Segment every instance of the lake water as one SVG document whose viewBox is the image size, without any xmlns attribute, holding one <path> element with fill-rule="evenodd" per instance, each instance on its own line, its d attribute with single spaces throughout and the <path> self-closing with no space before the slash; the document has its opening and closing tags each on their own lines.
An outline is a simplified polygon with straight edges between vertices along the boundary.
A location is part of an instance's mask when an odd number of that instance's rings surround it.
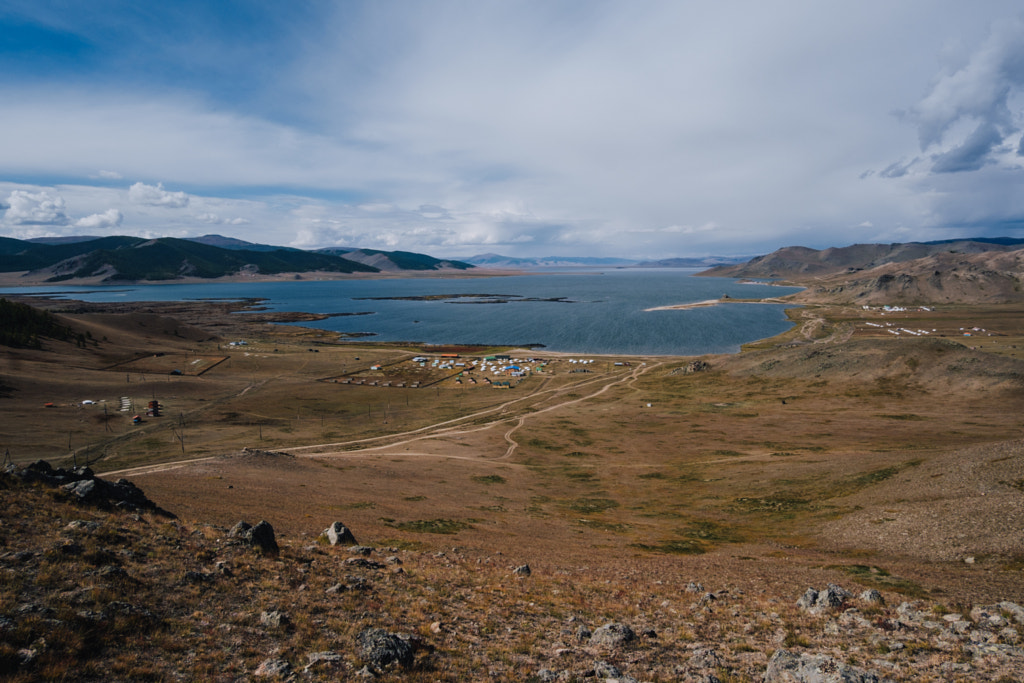
<svg viewBox="0 0 1024 683">
<path fill-rule="evenodd" d="M 416 278 L 255 283 L 170 284 L 93 287 L 65 287 L 0 288 L 0 297 L 5 293 L 40 293 L 96 302 L 263 298 L 269 310 L 351 315 L 330 318 L 307 325 L 348 334 L 371 334 L 365 341 L 408 341 L 442 344 L 542 345 L 548 350 L 575 353 L 607 353 L 649 355 L 694 355 L 737 351 L 743 343 L 780 334 L 791 327 L 782 305 L 755 305 L 733 304 L 682 310 L 647 311 L 653 307 L 696 302 L 722 297 L 755 298 L 783 296 L 799 289 L 759 284 L 742 284 L 732 279 L 695 277 L 690 269 L 614 269 L 602 271 L 556 272 L 480 278 Z"/>
</svg>

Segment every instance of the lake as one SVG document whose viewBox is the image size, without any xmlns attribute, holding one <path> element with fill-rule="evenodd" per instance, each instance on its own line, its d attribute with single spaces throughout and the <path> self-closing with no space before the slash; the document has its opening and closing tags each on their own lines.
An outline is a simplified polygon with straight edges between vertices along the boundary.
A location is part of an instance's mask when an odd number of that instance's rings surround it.
<svg viewBox="0 0 1024 683">
<path fill-rule="evenodd" d="M 745 299 L 783 296 L 800 289 L 762 284 L 744 284 L 732 279 L 697 277 L 689 269 L 613 269 L 598 271 L 552 272 L 495 277 L 394 279 L 187 284 L 120 285 L 85 287 L 68 286 L 0 288 L 0 293 L 38 293 L 94 302 L 264 298 L 267 310 L 343 314 L 307 325 L 351 335 L 367 335 L 364 341 L 407 341 L 442 344 L 532 345 L 559 352 L 652 355 L 692 355 L 738 351 L 741 344 L 781 333 L 792 327 L 781 305 L 732 304 L 681 310 L 650 311 L 645 309 L 716 299 L 724 295 Z"/>
</svg>

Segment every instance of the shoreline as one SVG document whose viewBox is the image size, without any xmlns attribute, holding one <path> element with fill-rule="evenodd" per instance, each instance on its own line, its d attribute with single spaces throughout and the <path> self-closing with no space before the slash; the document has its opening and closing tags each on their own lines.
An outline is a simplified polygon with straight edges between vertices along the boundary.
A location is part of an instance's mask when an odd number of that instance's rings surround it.
<svg viewBox="0 0 1024 683">
<path fill-rule="evenodd" d="M 228 306 L 232 313 L 240 313 L 238 330 L 227 334 L 255 334 L 255 329 L 242 330 L 242 326 L 258 324 L 331 335 L 337 332 L 315 325 L 320 321 L 343 314 L 317 314 L 300 310 L 286 311 L 266 311 L 261 308 L 262 297 L 242 300 L 220 299 L 212 291 L 209 300 L 184 300 L 153 302 L 128 301 L 90 302 L 75 298 L 75 292 L 60 292 L 61 286 L 109 288 L 140 287 L 165 284 L 269 283 L 315 281 L 311 278 L 293 279 L 283 276 L 234 277 L 213 279 L 189 278 L 158 282 L 88 283 L 69 281 L 54 283 L 22 284 L 26 287 L 54 290 L 46 293 L 0 292 L 0 297 L 7 296 L 29 303 L 45 300 L 61 307 L 75 302 L 87 309 L 105 309 L 114 315 L 130 315 L 136 312 L 147 312 L 174 317 L 179 311 L 153 309 L 158 308 L 188 306 Z M 791 334 L 796 325 L 791 316 L 787 315 L 793 326 L 776 334 L 743 342 L 734 350 L 714 350 L 686 353 L 658 353 L 570 350 L 551 351 L 546 347 L 525 347 L 515 342 L 504 344 L 479 344 L 483 346 L 503 347 L 527 355 L 545 355 L 564 358 L 583 356 L 599 358 L 696 358 L 707 356 L 740 354 L 749 344 L 760 344 Z M 476 272 L 468 276 L 462 271 L 446 271 L 358 274 L 328 273 L 324 280 L 363 280 L 416 279 L 422 275 L 429 279 L 465 279 L 530 274 L 534 271 L 506 271 L 488 270 Z M 742 299 L 727 297 L 647 308 L 642 311 L 683 310 L 715 306 L 726 303 L 772 304 L 800 308 L 801 304 L 777 299 Z M 364 336 L 342 339 L 329 343 L 390 346 L 398 343 L 414 346 L 430 346 L 434 343 L 413 340 L 395 341 L 374 340 L 375 333 Z M 0 273 L 0 289 L 8 287 L 4 277 Z M 206 314 L 198 313 L 195 318 L 207 318 Z M 193 317 L 191 324 L 200 323 Z M 64 297 L 52 296 L 59 293 Z"/>
<path fill-rule="evenodd" d="M 645 312 L 672 310 L 686 310 L 707 307 L 712 307 L 722 304 L 764 304 L 789 305 L 795 303 L 774 298 L 762 299 L 737 299 L 729 297 L 706 300 L 697 302 L 659 306 L 644 309 Z"/>
<path fill-rule="evenodd" d="M 475 268 L 470 271 L 455 269 L 420 271 L 411 270 L 395 271 L 383 271 L 375 273 L 343 273 L 328 271 L 293 272 L 273 274 L 236 274 L 214 278 L 186 277 L 164 280 L 133 280 L 113 281 L 105 280 L 100 277 L 90 278 L 76 278 L 55 282 L 49 281 L 42 275 L 31 276 L 31 271 L 0 272 L 0 288 L 29 287 L 59 287 L 66 286 L 83 287 L 114 287 L 188 284 L 257 283 L 299 282 L 318 281 L 397 279 L 464 279 L 513 276 L 531 274 L 535 271 L 525 271 Z"/>
</svg>

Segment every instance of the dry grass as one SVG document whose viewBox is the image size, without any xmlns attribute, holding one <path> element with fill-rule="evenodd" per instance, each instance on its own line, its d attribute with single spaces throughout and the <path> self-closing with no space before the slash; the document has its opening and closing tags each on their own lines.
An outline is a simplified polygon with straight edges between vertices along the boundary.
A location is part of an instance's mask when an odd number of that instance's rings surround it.
<svg viewBox="0 0 1024 683">
<path fill-rule="evenodd" d="M 38 553 L 24 566 L 5 559 L 0 614 L 16 616 L 16 628 L 0 656 L 5 665 L 42 638 L 75 655 L 67 663 L 48 653 L 24 679 L 104 670 L 115 680 L 246 677 L 274 652 L 301 668 L 307 653 L 330 649 L 344 653 L 343 673 L 359 670 L 352 639 L 369 625 L 420 634 L 433 650 L 420 654 L 410 680 L 466 680 L 488 670 L 496 680 L 526 680 L 542 667 L 580 673 L 602 656 L 644 681 L 676 680 L 694 650 L 712 646 L 725 658 L 721 680 L 757 680 L 776 647 L 825 651 L 870 669 L 878 657 L 894 663 L 893 679 L 910 680 L 923 671 L 936 680 L 957 680 L 942 664 L 957 657 L 918 640 L 885 653 L 874 630 L 830 632 L 825 619 L 800 613 L 792 604 L 809 584 L 881 589 L 892 604 L 911 597 L 949 606 L 1024 599 L 1019 570 L 1024 553 L 1014 506 L 1024 474 L 1018 441 L 1023 396 L 1013 346 L 1023 318 L 1009 308 L 1001 319 L 1007 335 L 983 350 L 872 335 L 856 322 L 867 313 L 831 309 L 809 336 L 829 341 L 708 358 L 711 371 L 685 375 L 686 359 L 635 359 L 628 370 L 607 361 L 588 375 L 573 375 L 556 363 L 510 392 L 445 384 L 418 391 L 318 382 L 353 368 L 419 353 L 418 348 L 316 345 L 318 331 L 245 328 L 249 345 L 198 378 L 102 371 L 145 350 L 213 357 L 224 343 L 148 317 L 145 333 L 105 317 L 98 349 L 4 352 L 4 382 L 14 388 L 1 404 L 0 435 L 18 460 L 71 458 L 66 443 L 106 471 L 145 466 L 129 475 L 156 503 L 182 516 L 180 524 L 84 512 L 50 500 L 47 493 L 5 491 L 4 553 L 27 547 Z M 366 544 L 397 548 L 405 573 L 350 567 L 345 553 L 313 543 L 320 530 L 339 518 Z M 593 628 L 613 619 L 658 632 L 625 653 L 597 653 L 574 641 L 572 616 Z M 223 531 L 241 518 L 269 520 L 279 532 L 282 556 L 266 559 L 224 544 Z M 71 405 L 83 399 L 116 401 L 127 392 L 139 402 L 156 395 L 166 414 L 132 427 L 120 413 L 101 421 L 102 407 Z M 63 549 L 62 527 L 77 516 L 94 516 L 102 526 L 73 552 Z M 85 622 L 77 615 L 113 602 L 142 605 L 155 619 L 131 613 Z M 727 593 L 707 611 L 683 588 L 692 580 Z M 259 612 L 287 606 L 292 626 L 272 633 L 259 626 Z M 945 310 L 942 319 L 950 328 L 988 315 L 987 310 Z M 212 572 L 217 560 L 229 563 L 235 576 L 190 582 L 185 572 Z M 373 587 L 327 595 L 326 588 L 357 576 Z M 961 680 L 981 680 L 1000 669 L 977 664 Z M 60 626 L 47 613 L 18 613 L 26 603 L 50 605 Z M 510 568 L 527 562 L 535 571 L 528 579 L 514 578 Z M 863 610 L 875 622 L 893 618 L 892 609 Z M 133 581 L 98 573 L 110 565 L 124 569 Z M 199 307 L 187 309 L 188 322 L 202 323 Z"/>
</svg>

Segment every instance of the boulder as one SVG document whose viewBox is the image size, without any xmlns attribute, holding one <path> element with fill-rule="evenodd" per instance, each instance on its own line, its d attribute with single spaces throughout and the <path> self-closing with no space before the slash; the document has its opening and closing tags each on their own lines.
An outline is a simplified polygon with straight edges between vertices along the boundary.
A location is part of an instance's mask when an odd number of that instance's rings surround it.
<svg viewBox="0 0 1024 683">
<path fill-rule="evenodd" d="M 257 525 L 253 526 L 244 521 L 240 521 L 229 531 L 229 537 L 236 539 L 241 542 L 254 547 L 266 554 L 276 555 L 279 550 L 272 525 L 265 521 L 260 521 Z"/>
<path fill-rule="evenodd" d="M 874 589 L 870 589 L 862 592 L 859 596 L 859 600 L 864 603 L 874 605 L 884 605 L 884 598 L 878 590 Z"/>
<path fill-rule="evenodd" d="M 518 566 L 513 569 L 513 573 L 514 575 L 523 577 L 530 576 L 532 572 L 528 564 L 523 564 L 525 565 Z"/>
<path fill-rule="evenodd" d="M 839 609 L 853 595 L 839 586 L 830 583 L 825 590 L 820 592 L 810 587 L 798 600 L 797 606 L 813 614 L 820 614 L 826 611 Z"/>
<path fill-rule="evenodd" d="M 325 540 L 332 546 L 338 545 L 357 546 L 358 544 L 354 536 L 351 532 L 343 523 L 336 521 L 323 531 L 320 538 Z"/>
<path fill-rule="evenodd" d="M 612 647 L 618 647 L 633 641 L 637 638 L 634 632 L 628 625 L 615 622 L 611 622 L 600 627 L 594 631 L 590 638 L 589 643 L 593 645 Z"/>
<path fill-rule="evenodd" d="M 288 661 L 281 659 L 268 659 L 261 663 L 257 669 L 252 673 L 256 677 L 272 677 L 276 678 L 289 675 L 292 671 L 292 667 Z"/>
<path fill-rule="evenodd" d="M 998 606 L 1002 611 L 1006 613 L 1015 621 L 1019 624 L 1024 625 L 1024 608 L 1014 602 L 1004 601 L 998 604 Z"/>
<path fill-rule="evenodd" d="M 284 613 L 277 610 L 271 611 L 263 611 L 260 616 L 260 624 L 265 627 L 272 629 L 279 629 L 283 627 L 287 627 L 290 623 L 289 617 Z"/>
<path fill-rule="evenodd" d="M 630 676 L 624 675 L 615 665 L 602 661 L 597 661 L 594 665 L 594 676 L 603 683 L 637 683 L 636 679 Z"/>
<path fill-rule="evenodd" d="M 871 672 L 847 665 L 831 657 L 804 653 L 798 654 L 779 648 L 772 657 L 763 678 L 764 683 L 882 683 L 886 680 Z"/>
<path fill-rule="evenodd" d="M 360 658 L 369 666 L 380 671 L 391 666 L 396 666 L 406 669 L 410 668 L 414 661 L 414 649 L 407 639 L 379 628 L 372 628 L 361 631 L 357 637 Z"/>
</svg>

